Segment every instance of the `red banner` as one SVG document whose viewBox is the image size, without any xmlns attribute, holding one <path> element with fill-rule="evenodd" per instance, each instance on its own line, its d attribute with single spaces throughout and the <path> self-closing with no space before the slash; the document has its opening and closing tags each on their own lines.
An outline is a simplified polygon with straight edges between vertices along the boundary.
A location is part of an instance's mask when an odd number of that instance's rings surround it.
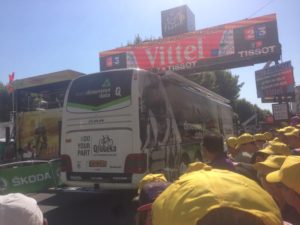
<svg viewBox="0 0 300 225">
<path fill-rule="evenodd" d="M 137 67 L 149 70 L 187 70 L 195 68 L 199 70 L 217 66 L 228 68 L 237 67 L 241 65 L 251 65 L 255 63 L 262 62 L 272 59 L 278 59 L 281 53 L 281 49 L 278 40 L 276 18 L 275 14 L 265 16 L 241 21 L 196 31 L 176 36 L 142 43 L 138 45 L 129 46 L 103 52 L 100 53 L 100 58 L 101 70 L 113 69 L 127 67 Z"/>
<path fill-rule="evenodd" d="M 262 98 L 262 102 L 268 101 L 264 98 L 268 98 L 281 97 L 290 97 L 291 101 L 295 95 L 294 86 L 295 82 L 294 81 L 293 68 L 290 61 L 286 61 L 276 65 L 264 68 L 255 72 L 256 83 L 257 91 L 257 97 Z M 275 98 L 274 102 L 278 101 Z"/>
</svg>

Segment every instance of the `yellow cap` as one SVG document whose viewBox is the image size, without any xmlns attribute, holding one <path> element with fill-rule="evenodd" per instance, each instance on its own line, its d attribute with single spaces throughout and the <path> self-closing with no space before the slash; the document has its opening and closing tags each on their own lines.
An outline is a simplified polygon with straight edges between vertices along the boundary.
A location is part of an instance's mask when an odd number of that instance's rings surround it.
<svg viewBox="0 0 300 225">
<path fill-rule="evenodd" d="M 288 132 L 284 133 L 284 135 L 289 137 L 292 136 L 299 137 L 299 129 L 296 129 L 296 128 L 290 132 Z"/>
<path fill-rule="evenodd" d="M 299 129 L 300 129 L 300 124 L 295 125 L 296 128 Z"/>
<path fill-rule="evenodd" d="M 281 182 L 282 183 L 295 191 L 299 194 L 300 194 L 300 181 L 299 177 L 300 165 L 300 156 L 288 156 L 284 162 L 280 169 L 267 175 L 266 180 L 271 183 Z"/>
<path fill-rule="evenodd" d="M 235 148 L 238 143 L 238 138 L 236 137 L 229 137 L 226 141 L 227 146 L 234 148 Z"/>
<path fill-rule="evenodd" d="M 211 167 L 204 163 L 200 162 L 193 162 L 195 163 L 190 163 L 188 166 L 188 167 L 185 172 L 186 173 L 188 173 L 196 171 L 203 169 L 211 169 Z"/>
<path fill-rule="evenodd" d="M 153 225 L 194 225 L 212 210 L 225 207 L 243 211 L 251 214 L 261 219 L 265 225 L 282 225 L 282 219 L 278 207 L 270 195 L 265 191 L 254 181 L 239 174 L 225 170 L 212 169 L 210 170 L 200 170 L 183 176 L 172 184 L 162 193 L 158 197 L 154 202 L 152 206 L 152 219 Z"/>
<path fill-rule="evenodd" d="M 268 146 L 262 149 L 257 151 L 258 152 L 264 153 L 268 155 L 275 155 L 275 153 L 272 149 L 270 145 L 268 145 Z"/>
<path fill-rule="evenodd" d="M 293 131 L 295 128 L 296 127 L 290 126 L 286 126 L 286 127 L 279 129 L 275 130 L 279 133 L 285 133 Z"/>
<path fill-rule="evenodd" d="M 280 142 L 280 139 L 277 137 L 275 137 L 272 141 L 276 142 Z"/>
<path fill-rule="evenodd" d="M 281 142 L 275 141 L 268 141 L 269 145 L 262 149 L 257 152 L 260 152 L 265 153 L 269 155 L 284 155 L 286 156 L 291 155 L 291 151 L 289 149 L 287 145 Z"/>
<path fill-rule="evenodd" d="M 254 135 L 254 140 L 257 141 L 266 141 L 266 139 L 265 135 L 261 133 L 258 133 Z"/>
<path fill-rule="evenodd" d="M 270 155 L 265 161 L 256 163 L 254 164 L 254 168 L 259 171 L 265 168 L 277 169 L 281 169 L 280 168 L 282 165 L 287 156 L 277 155 Z"/>
<path fill-rule="evenodd" d="M 245 133 L 243 134 L 238 137 L 238 143 L 239 147 L 240 145 L 250 143 L 255 141 L 253 135 L 252 135 L 248 133 Z"/>
<path fill-rule="evenodd" d="M 157 173 L 159 174 L 155 174 L 149 173 L 151 174 L 148 174 L 141 179 L 143 180 L 140 180 L 138 189 L 138 193 L 140 193 L 141 190 L 145 184 L 155 181 L 158 181 L 167 182 L 167 180 L 163 174 Z"/>
<path fill-rule="evenodd" d="M 262 135 L 264 135 L 267 141 L 269 141 L 273 139 L 273 137 L 272 133 L 268 132 L 266 132 Z"/>
</svg>

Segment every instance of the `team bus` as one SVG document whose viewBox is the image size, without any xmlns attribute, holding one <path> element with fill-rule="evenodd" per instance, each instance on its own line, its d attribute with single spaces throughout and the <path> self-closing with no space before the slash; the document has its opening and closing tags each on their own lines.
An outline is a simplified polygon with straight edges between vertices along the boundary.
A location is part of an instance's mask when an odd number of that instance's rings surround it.
<svg viewBox="0 0 300 225">
<path fill-rule="evenodd" d="M 102 72 L 84 76 L 73 80 L 66 93 L 63 110 L 62 127 L 61 156 L 63 160 L 62 179 L 66 185 L 81 187 L 91 187 L 107 189 L 127 189 L 136 188 L 139 181 L 146 173 L 162 172 L 170 179 L 176 178 L 180 173 L 181 164 L 201 159 L 201 141 L 204 134 L 210 132 L 221 132 L 224 136 L 232 134 L 232 112 L 227 100 L 216 94 L 174 73 L 170 72 L 160 75 L 138 69 L 121 69 Z"/>
<path fill-rule="evenodd" d="M 13 84 L 14 90 L 15 119 L 15 136 L 18 159 L 40 159 L 47 160 L 60 157 L 59 156 L 61 122 L 63 102 L 66 90 L 71 80 L 85 74 L 71 70 L 65 70 L 52 73 L 35 76 L 22 79 L 15 80 Z"/>
</svg>

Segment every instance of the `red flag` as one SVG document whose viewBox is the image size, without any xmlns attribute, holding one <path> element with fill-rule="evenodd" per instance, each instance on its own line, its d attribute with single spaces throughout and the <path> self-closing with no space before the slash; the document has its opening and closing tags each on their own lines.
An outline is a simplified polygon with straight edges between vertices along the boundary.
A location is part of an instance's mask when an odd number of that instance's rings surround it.
<svg viewBox="0 0 300 225">
<path fill-rule="evenodd" d="M 14 73 L 13 71 L 10 75 L 9 73 L 9 83 L 12 83 L 14 80 Z"/>
<path fill-rule="evenodd" d="M 13 71 L 10 75 L 9 73 L 9 82 L 6 86 L 7 89 L 9 93 L 13 93 L 14 89 L 13 90 L 13 85 L 12 84 L 14 80 L 14 75 L 15 75 Z"/>
</svg>

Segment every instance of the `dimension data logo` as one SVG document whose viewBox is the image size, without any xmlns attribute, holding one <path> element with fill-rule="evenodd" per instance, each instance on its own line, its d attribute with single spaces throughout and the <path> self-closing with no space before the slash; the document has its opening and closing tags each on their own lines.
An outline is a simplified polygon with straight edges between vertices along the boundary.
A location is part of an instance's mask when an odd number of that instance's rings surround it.
<svg viewBox="0 0 300 225">
<path fill-rule="evenodd" d="M 103 88 L 107 88 L 111 87 L 111 84 L 109 79 L 106 79 L 103 83 L 101 87 Z"/>
</svg>

